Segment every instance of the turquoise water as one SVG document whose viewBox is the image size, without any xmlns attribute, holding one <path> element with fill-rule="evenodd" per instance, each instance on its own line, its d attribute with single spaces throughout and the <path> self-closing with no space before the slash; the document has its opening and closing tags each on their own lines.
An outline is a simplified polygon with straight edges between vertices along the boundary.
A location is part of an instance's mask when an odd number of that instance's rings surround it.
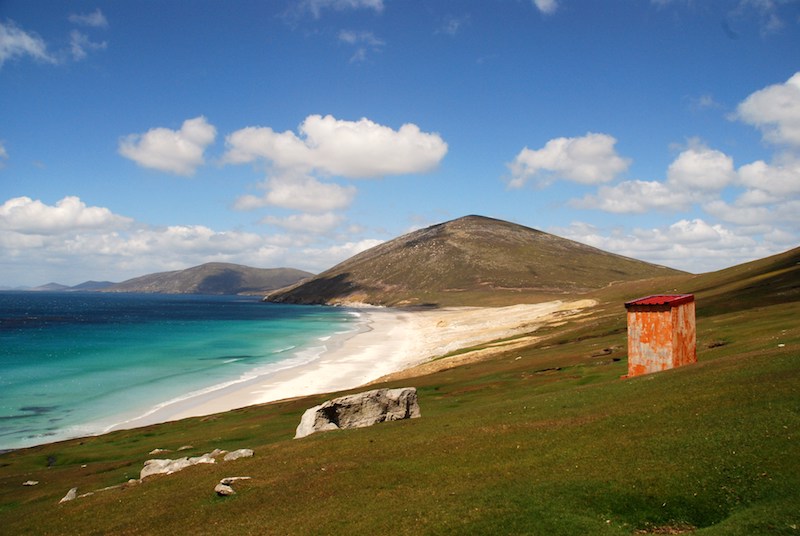
<svg viewBox="0 0 800 536">
<path fill-rule="evenodd" d="M 359 318 L 345 309 L 261 303 L 257 297 L 83 293 L 0 292 L 0 451 L 103 432 L 113 425 L 146 413 L 158 405 L 233 382 L 243 381 L 274 369 L 315 359 L 324 349 L 325 341 L 335 334 L 356 330 Z"/>
</svg>

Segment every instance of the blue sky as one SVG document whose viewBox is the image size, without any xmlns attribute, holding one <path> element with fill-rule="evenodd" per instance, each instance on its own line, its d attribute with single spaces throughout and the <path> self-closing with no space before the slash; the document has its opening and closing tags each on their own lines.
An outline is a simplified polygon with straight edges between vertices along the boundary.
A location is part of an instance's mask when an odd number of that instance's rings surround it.
<svg viewBox="0 0 800 536">
<path fill-rule="evenodd" d="M 88 280 L 117 280 L 219 260 L 261 267 L 289 266 L 319 272 L 360 251 L 411 230 L 470 214 L 480 214 L 516 222 L 621 254 L 698 273 L 796 248 L 800 237 L 800 2 L 795 0 L 450 0 L 342 0 L 65 2 L 4 0 L 0 5 L 0 285 L 76 284 Z"/>
</svg>

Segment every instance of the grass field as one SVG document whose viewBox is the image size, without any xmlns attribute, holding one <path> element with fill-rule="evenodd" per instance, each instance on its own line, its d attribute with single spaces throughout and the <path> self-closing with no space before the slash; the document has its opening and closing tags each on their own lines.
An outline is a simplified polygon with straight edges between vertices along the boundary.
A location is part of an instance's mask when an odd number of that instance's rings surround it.
<svg viewBox="0 0 800 536">
<path fill-rule="evenodd" d="M 0 455 L 0 532 L 7 534 L 536 534 L 556 535 L 693 534 L 721 535 L 800 534 L 800 278 L 795 254 L 713 274 L 614 286 L 594 295 L 601 301 L 592 317 L 550 330 L 534 345 L 481 362 L 401 382 L 419 389 L 422 418 L 355 430 L 316 434 L 300 440 L 291 439 L 304 409 L 328 397 L 319 396 L 17 451 Z M 625 300 L 654 291 L 672 290 L 676 284 L 682 292 L 698 292 L 698 364 L 626 380 Z M 72 486 L 82 493 L 124 483 L 137 475 L 152 448 L 174 449 L 191 444 L 192 450 L 166 456 L 195 455 L 217 449 L 253 448 L 254 458 L 189 468 L 175 475 L 155 477 L 62 504 L 57 503 Z M 213 493 L 214 484 L 226 476 L 252 476 L 236 485 L 237 494 L 223 499 Z M 22 487 L 25 480 L 38 480 L 38 486 Z"/>
</svg>

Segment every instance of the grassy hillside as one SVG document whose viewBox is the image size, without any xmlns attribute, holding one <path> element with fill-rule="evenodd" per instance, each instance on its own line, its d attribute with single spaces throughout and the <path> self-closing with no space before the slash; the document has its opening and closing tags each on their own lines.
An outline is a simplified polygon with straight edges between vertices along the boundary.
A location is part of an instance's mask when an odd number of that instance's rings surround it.
<svg viewBox="0 0 800 536">
<path fill-rule="evenodd" d="M 171 294 L 221 294 L 226 295 L 263 293 L 295 283 L 314 274 L 299 270 L 286 268 L 263 269 L 227 263 L 208 263 L 188 269 L 147 275 L 128 280 L 103 289 L 104 292 L 166 293 Z"/>
<path fill-rule="evenodd" d="M 800 298 L 799 249 L 786 254 L 721 272 L 614 285 L 593 294 L 602 304 L 586 320 L 550 329 L 537 343 L 491 359 L 396 384 L 418 386 L 423 418 L 364 429 L 316 434 L 298 441 L 290 439 L 304 409 L 328 397 L 319 396 L 17 451 L 0 456 L 0 526 L 10 534 L 495 534 L 610 535 L 690 533 L 708 535 L 798 534 L 800 527 Z M 698 365 L 626 380 L 624 301 L 650 292 L 696 292 L 698 307 Z M 255 449 L 255 458 L 193 468 L 58 505 L 58 500 L 74 485 L 82 492 L 120 484 L 137 475 L 152 448 L 174 448 L 193 444 L 189 454 L 246 447 Z M 236 485 L 237 495 L 220 499 L 212 491 L 217 481 L 226 476 L 250 476 L 254 479 Z M 22 487 L 25 480 L 40 480 L 38 486 Z"/>
<path fill-rule="evenodd" d="M 602 288 L 610 283 L 677 274 L 675 270 L 616 255 L 546 233 L 511 223 L 479 216 L 468 216 L 408 234 L 365 251 L 297 286 L 270 294 L 270 301 L 294 303 L 332 303 L 354 301 L 385 305 L 497 305 L 511 302 L 542 301 Z"/>
</svg>

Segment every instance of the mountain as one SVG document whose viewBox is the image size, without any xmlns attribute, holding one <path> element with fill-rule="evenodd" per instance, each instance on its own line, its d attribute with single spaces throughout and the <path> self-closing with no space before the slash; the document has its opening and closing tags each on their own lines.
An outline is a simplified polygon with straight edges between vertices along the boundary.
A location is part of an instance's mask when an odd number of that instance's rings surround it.
<svg viewBox="0 0 800 536">
<path fill-rule="evenodd" d="M 267 301 L 307 304 L 361 302 L 383 305 L 489 305 L 506 302 L 511 295 L 518 301 L 551 299 L 601 288 L 615 282 L 679 274 L 683 272 L 617 255 L 537 230 L 504 221 L 473 215 L 436 225 L 404 235 L 363 252 L 304 282 L 272 293 L 266 297 Z"/>
<path fill-rule="evenodd" d="M 112 286 L 116 284 L 116 283 L 108 281 L 86 281 L 86 282 L 79 284 L 69 288 L 68 290 L 73 291 L 100 291 Z"/>
<path fill-rule="evenodd" d="M 50 283 L 34 287 L 29 289 L 30 291 L 51 292 L 58 292 L 67 290 L 71 287 L 61 284 L 52 282 Z"/>
<path fill-rule="evenodd" d="M 220 295 L 247 294 L 259 294 L 295 283 L 314 274 L 290 268 L 260 269 L 234 264 L 214 262 L 194 267 L 188 269 L 147 275 L 128 280 L 103 289 L 104 292 L 158 293 L 177 294 L 216 294 Z"/>
</svg>

